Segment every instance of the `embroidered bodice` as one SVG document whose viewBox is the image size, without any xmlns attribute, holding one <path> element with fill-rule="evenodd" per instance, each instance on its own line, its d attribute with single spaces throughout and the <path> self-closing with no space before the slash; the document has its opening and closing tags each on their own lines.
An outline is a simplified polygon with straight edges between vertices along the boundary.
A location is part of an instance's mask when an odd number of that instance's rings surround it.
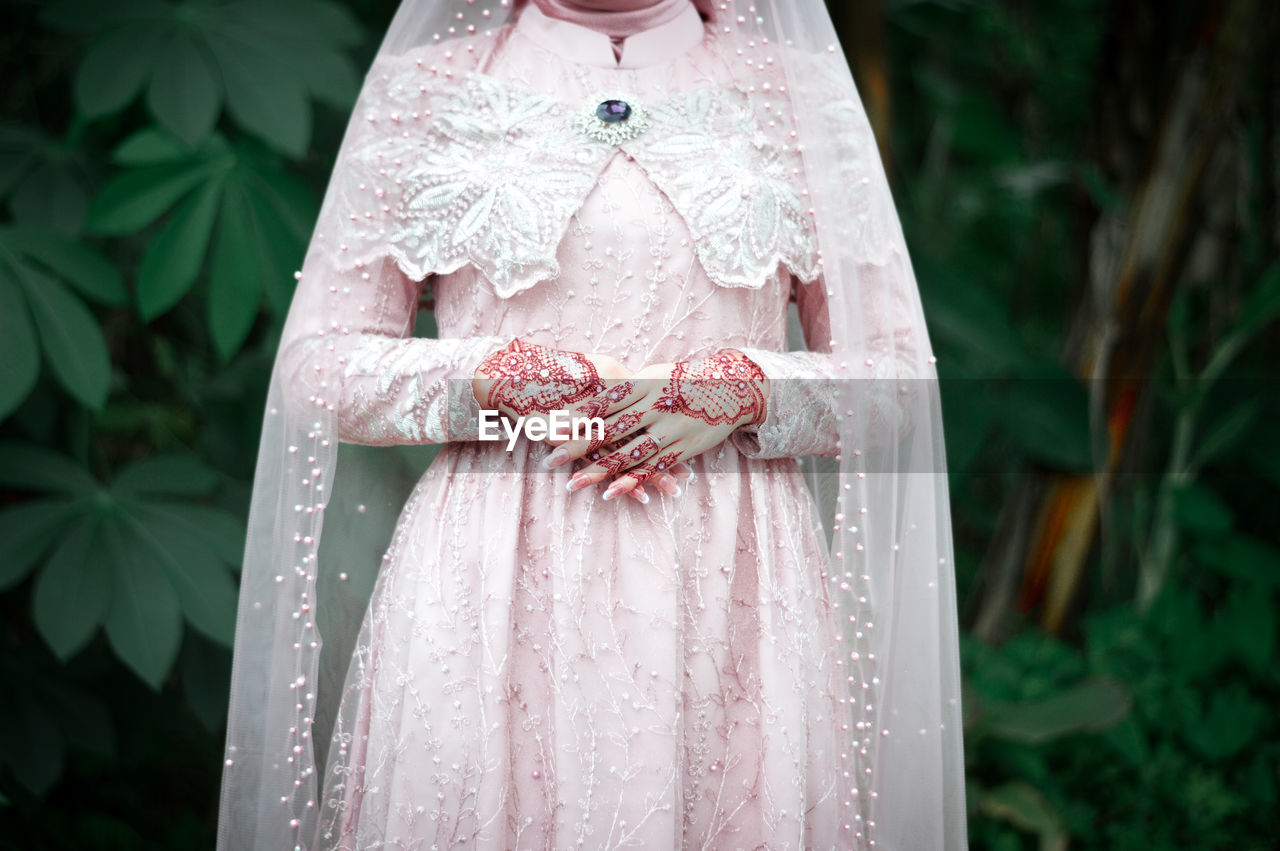
<svg viewBox="0 0 1280 851">
<path fill-rule="evenodd" d="M 719 83 L 722 46 L 712 32 L 669 68 L 607 69 L 570 62 L 527 37 L 518 27 L 481 68 L 454 73 L 452 63 L 475 44 L 446 51 L 426 46 L 371 69 L 375 94 L 366 93 L 366 118 L 345 165 L 360 177 L 355 196 L 344 199 L 358 215 L 344 242 L 348 263 L 388 253 L 411 279 L 474 266 L 503 298 L 561 274 L 556 254 L 573 216 L 614 158 L 622 156 L 635 163 L 668 199 L 693 238 L 703 270 L 716 285 L 758 289 L 784 266 L 803 280 L 816 276 L 816 238 L 805 200 L 801 158 L 787 134 L 785 84 L 752 86 Z M 629 115 L 613 124 L 603 123 L 597 115 L 605 102 L 618 103 Z M 686 85 L 665 86 L 673 74 Z"/>
<path fill-rule="evenodd" d="M 344 438 L 369 444 L 474 439 L 477 408 L 468 380 L 478 362 L 516 337 L 553 348 L 610 354 L 631 369 L 703 356 L 721 347 L 739 347 L 764 368 L 772 386 L 768 420 L 733 435 L 742 452 L 759 457 L 835 453 L 834 379 L 844 377 L 827 356 L 830 327 L 804 168 L 776 46 L 752 42 L 703 24 L 695 12 L 627 41 L 619 64 L 606 37 L 526 8 L 514 27 L 416 48 L 372 66 L 355 113 L 307 265 L 332 280 L 326 302 L 296 312 L 316 321 L 305 333 L 299 376 L 318 392 L 340 382 Z M 860 245 L 840 248 L 863 259 L 867 351 L 876 356 L 873 377 L 896 376 L 913 360 L 912 342 L 895 331 L 911 324 L 902 304 L 881 304 L 875 280 L 902 274 L 906 258 L 890 253 L 882 221 L 858 212 Z M 872 209 L 871 188 L 860 173 L 878 154 L 857 102 L 833 102 L 829 114 L 849 118 L 839 181 L 854 195 L 854 210 Z M 422 287 L 433 291 L 438 339 L 411 338 Z M 787 305 L 794 298 L 809 352 L 788 350 Z M 857 415 L 891 422 L 898 405 L 891 397 L 869 402 Z M 342 378 L 318 378 L 336 367 Z"/>
</svg>

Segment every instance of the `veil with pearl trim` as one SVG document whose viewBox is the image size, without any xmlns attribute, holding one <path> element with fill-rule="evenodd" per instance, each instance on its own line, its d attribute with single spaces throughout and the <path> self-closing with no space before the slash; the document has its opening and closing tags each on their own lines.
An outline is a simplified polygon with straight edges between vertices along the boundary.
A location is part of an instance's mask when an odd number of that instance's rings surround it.
<svg viewBox="0 0 1280 851">
<path fill-rule="evenodd" d="M 819 250 L 817 286 L 824 289 L 830 339 L 808 340 L 807 368 L 789 373 L 783 360 L 761 365 L 785 377 L 772 391 L 808 401 L 816 422 L 838 434 L 833 457 L 802 460 L 830 551 L 824 576 L 843 642 L 845 739 L 840 756 L 852 790 L 843 805 L 846 847 L 909 850 L 967 848 L 957 624 L 949 504 L 938 381 L 914 274 L 876 143 L 822 0 L 694 0 L 710 28 L 737 42 L 736 84 L 744 91 L 785 75 L 775 94 L 800 156 Z M 328 391 L 341 376 L 309 374 L 297 355 L 312 346 L 339 346 L 346 331 L 339 316 L 323 334 L 304 334 L 302 317 L 333 283 L 326 270 L 374 261 L 381 250 L 369 227 L 348 210 L 361 176 L 348 166 L 349 153 L 373 118 L 373 85 L 386 66 L 414 50 L 430 48 L 443 59 L 429 71 L 451 81 L 478 67 L 523 9 L 520 0 L 404 0 L 389 27 L 348 126 L 305 260 L 270 385 L 258 460 L 243 568 L 218 830 L 219 849 L 318 848 L 321 775 L 346 667 L 368 594 L 400 508 L 424 460 L 417 446 L 374 449 L 340 443 Z M 759 429 L 786 432 L 788 422 L 765 422 Z M 448 431 L 449 399 L 439 414 Z"/>
</svg>

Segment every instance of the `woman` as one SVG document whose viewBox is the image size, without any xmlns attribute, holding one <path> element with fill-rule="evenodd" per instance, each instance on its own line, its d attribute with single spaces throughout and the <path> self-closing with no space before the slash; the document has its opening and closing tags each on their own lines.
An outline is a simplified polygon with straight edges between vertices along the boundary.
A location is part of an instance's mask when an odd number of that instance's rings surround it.
<svg viewBox="0 0 1280 851">
<path fill-rule="evenodd" d="M 306 848 L 961 848 L 965 845 L 954 612 L 940 422 L 915 282 L 865 117 L 818 2 L 693 4 L 687 0 L 537 0 L 527 3 L 404 3 L 368 76 L 343 144 L 282 340 L 264 433 L 246 556 L 223 790 L 221 848 Z M 484 410 L 535 418 L 563 408 L 602 421 L 604 432 L 572 440 L 481 440 Z M 444 445 L 402 505 L 392 488 L 386 454 L 355 446 Z M 423 289 L 434 297 L 437 338 L 410 336 Z M 821 512 L 794 459 L 831 455 L 837 468 L 811 477 Z M 349 587 L 360 566 L 381 563 L 368 607 Z M 787 301 L 795 300 L 808 351 L 787 351 Z M 375 521 L 379 504 L 399 513 L 389 536 Z"/>
</svg>

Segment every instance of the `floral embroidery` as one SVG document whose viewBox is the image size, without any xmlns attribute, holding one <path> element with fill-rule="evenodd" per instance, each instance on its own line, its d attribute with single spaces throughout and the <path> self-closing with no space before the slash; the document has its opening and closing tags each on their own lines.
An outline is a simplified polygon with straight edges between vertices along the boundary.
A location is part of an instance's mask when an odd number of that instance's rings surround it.
<svg viewBox="0 0 1280 851">
<path fill-rule="evenodd" d="M 630 118 L 604 126 L 602 133 L 585 134 L 583 108 L 482 74 L 468 72 L 460 82 L 403 68 L 387 83 L 386 104 L 404 110 L 369 116 L 387 134 L 354 144 L 351 165 L 367 178 L 360 191 L 371 192 L 383 216 L 375 216 L 365 198 L 347 198 L 353 221 L 365 220 L 366 231 L 351 233 L 367 243 L 354 259 L 371 260 L 376 249 L 390 255 L 412 279 L 451 272 L 469 264 L 477 268 L 504 298 L 561 273 L 555 254 L 571 220 L 613 156 L 620 151 L 633 158 L 671 202 L 696 241 L 698 257 L 711 280 L 724 287 L 761 288 L 783 264 L 806 281 L 817 277 L 816 233 L 801 194 L 801 158 L 778 131 L 764 131 L 746 94 L 729 89 L 704 87 L 644 106 L 632 104 Z"/>
</svg>

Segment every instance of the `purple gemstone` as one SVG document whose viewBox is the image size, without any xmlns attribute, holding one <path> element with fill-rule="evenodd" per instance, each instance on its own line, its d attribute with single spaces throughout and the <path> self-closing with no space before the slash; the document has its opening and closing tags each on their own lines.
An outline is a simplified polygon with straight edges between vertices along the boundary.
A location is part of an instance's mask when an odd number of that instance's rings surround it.
<svg viewBox="0 0 1280 851">
<path fill-rule="evenodd" d="M 597 108 L 596 115 L 601 121 L 610 124 L 625 121 L 630 117 L 632 110 L 627 102 L 615 99 L 603 101 Z"/>
</svg>

